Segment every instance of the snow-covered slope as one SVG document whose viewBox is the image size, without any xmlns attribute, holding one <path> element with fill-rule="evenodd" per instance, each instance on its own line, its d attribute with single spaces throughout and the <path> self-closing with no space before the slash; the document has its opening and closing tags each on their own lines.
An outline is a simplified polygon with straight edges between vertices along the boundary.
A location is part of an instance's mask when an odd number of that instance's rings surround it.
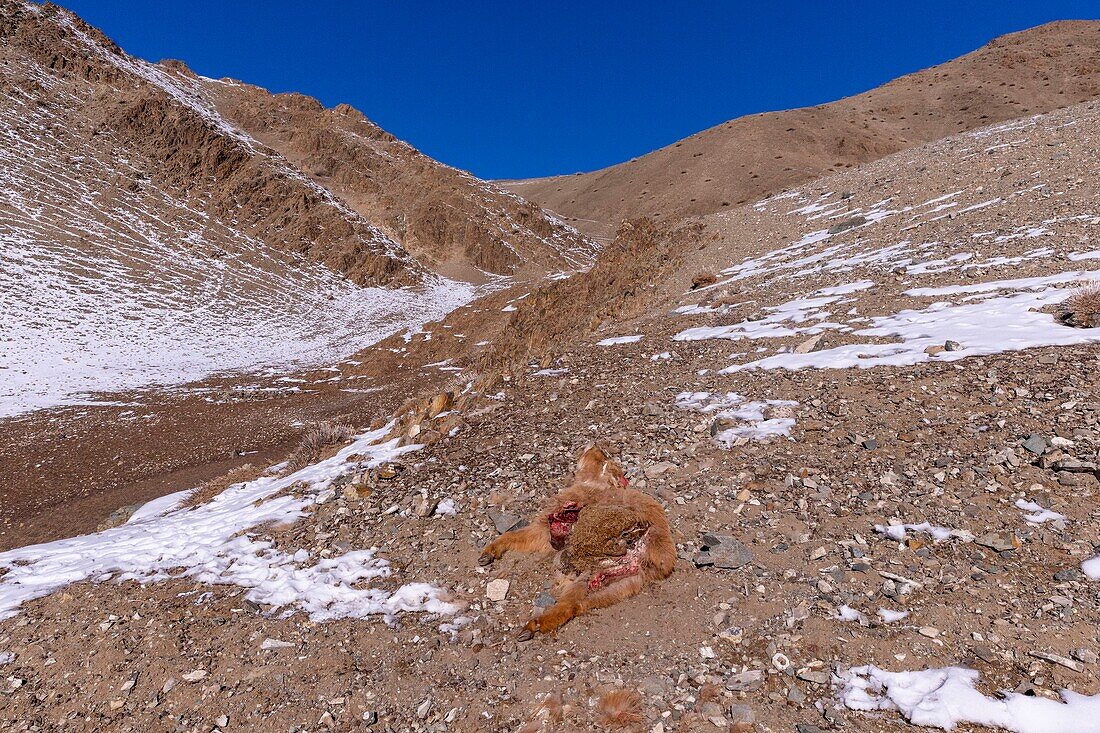
<svg viewBox="0 0 1100 733">
<path fill-rule="evenodd" d="M 212 373 L 330 360 L 439 317 L 476 296 L 477 288 L 433 272 L 405 249 L 389 219 L 379 227 L 369 216 L 383 211 L 361 196 L 353 205 L 288 159 L 221 114 L 208 91 L 228 85 L 202 79 L 171 64 L 151 64 L 128 55 L 63 8 L 5 0 L 0 3 L 0 309 L 0 417 L 86 399 L 86 394 L 189 381 Z M 498 224 L 491 237 L 463 240 L 462 224 L 421 228 L 417 246 L 434 252 L 433 232 L 470 252 L 490 245 L 512 251 L 514 263 L 531 260 L 550 270 L 583 266 L 594 251 L 577 235 L 532 206 L 454 172 L 445 191 L 415 186 L 416 178 L 446 168 L 410 149 L 388 164 L 404 173 L 405 199 L 387 198 L 387 215 L 401 219 L 418 209 L 450 206 L 450 197 L 462 197 L 470 228 L 478 214 Z M 500 282 L 498 277 L 473 271 L 482 288 Z"/>
</svg>

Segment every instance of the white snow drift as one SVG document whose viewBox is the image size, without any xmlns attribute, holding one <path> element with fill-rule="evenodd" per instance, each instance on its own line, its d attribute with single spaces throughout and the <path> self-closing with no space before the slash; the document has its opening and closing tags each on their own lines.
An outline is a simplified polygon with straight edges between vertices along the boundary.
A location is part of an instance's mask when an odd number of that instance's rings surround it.
<svg viewBox="0 0 1100 733">
<path fill-rule="evenodd" d="M 900 672 L 890 672 L 871 665 L 851 669 L 835 678 L 841 702 L 850 709 L 865 711 L 897 711 L 912 724 L 949 730 L 960 724 L 974 724 L 1000 728 L 1013 733 L 1100 733 L 1100 696 L 1086 696 L 1063 689 L 1061 702 L 1042 697 L 1003 692 L 1004 700 L 986 696 L 974 687 L 980 675 L 976 670 L 957 667 Z"/>
<path fill-rule="evenodd" d="M 249 589 L 246 597 L 254 602 L 308 613 L 313 620 L 380 616 L 390 621 L 400 612 L 419 611 L 450 616 L 458 610 L 437 587 L 426 583 L 409 583 L 391 591 L 363 585 L 363 581 L 386 578 L 394 574 L 388 562 L 372 548 L 329 558 L 314 558 L 305 550 L 282 549 L 249 533 L 262 524 L 291 522 L 302 517 L 337 476 L 353 468 L 371 468 L 421 446 L 397 446 L 397 440 L 379 442 L 390 426 L 361 435 L 333 457 L 283 477 L 270 475 L 232 486 L 208 503 L 189 508 L 177 508 L 187 492 L 167 497 L 140 511 L 130 522 L 105 532 L 21 548 L 0 554 L 0 616 L 0 620 L 15 615 L 21 605 L 75 582 L 135 581 L 145 583 L 180 577 L 210 584 L 231 584 Z M 307 486 L 308 496 L 299 499 L 289 491 L 294 484 Z M 346 460 L 355 453 L 365 456 L 354 465 Z"/>
</svg>

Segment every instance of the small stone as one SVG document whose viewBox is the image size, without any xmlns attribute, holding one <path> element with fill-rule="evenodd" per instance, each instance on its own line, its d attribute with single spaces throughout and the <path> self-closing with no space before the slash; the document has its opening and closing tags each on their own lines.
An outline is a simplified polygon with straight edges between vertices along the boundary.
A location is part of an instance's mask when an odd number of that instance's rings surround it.
<svg viewBox="0 0 1100 733">
<path fill-rule="evenodd" d="M 224 728 L 228 726 L 229 720 L 228 716 L 224 715 L 220 715 L 215 720 L 215 724 L 220 728 Z"/>
<path fill-rule="evenodd" d="M 1100 659 L 1097 654 L 1090 649 L 1082 647 L 1071 650 L 1070 655 L 1075 659 L 1086 664 L 1096 664 Z"/>
<path fill-rule="evenodd" d="M 665 461 L 650 465 L 645 468 L 644 473 L 647 478 L 655 478 L 662 475 L 667 472 L 676 468 L 675 464 Z"/>
<path fill-rule="evenodd" d="M 1084 671 L 1084 666 L 1078 661 L 1059 655 L 1051 653 L 1036 651 L 1030 651 L 1029 655 L 1036 658 L 1055 664 L 1062 666 L 1077 672 Z"/>
<path fill-rule="evenodd" d="M 431 698 L 427 698 L 417 707 L 416 714 L 419 719 L 423 719 L 426 718 L 432 706 L 433 702 Z"/>
<path fill-rule="evenodd" d="M 541 608 L 548 608 L 552 606 L 556 603 L 556 599 L 549 593 L 544 591 L 537 596 L 534 602 L 534 606 Z"/>
<path fill-rule="evenodd" d="M 121 699 L 110 700 L 109 704 L 110 710 L 114 711 L 120 709 L 125 705 L 125 701 Z"/>
<path fill-rule="evenodd" d="M 805 704 L 806 696 L 798 686 L 792 685 L 788 692 L 787 697 L 787 701 L 797 706 Z"/>
<path fill-rule="evenodd" d="M 1063 582 L 1067 582 L 1079 580 L 1081 576 L 1081 573 L 1079 569 L 1075 567 L 1071 567 L 1060 570 L 1053 575 L 1053 577 L 1056 581 Z"/>
<path fill-rule="evenodd" d="M 944 350 L 948 352 L 952 352 L 959 351 L 963 349 L 962 345 L 958 342 L 953 340 L 946 340 L 944 344 Z"/>
<path fill-rule="evenodd" d="M 490 508 L 487 513 L 498 533 L 502 534 L 515 528 L 523 521 L 522 518 L 509 513 Z"/>
<path fill-rule="evenodd" d="M 509 581 L 505 579 L 496 579 L 489 582 L 486 586 L 486 595 L 489 600 L 497 602 L 503 601 L 507 596 L 510 585 Z"/>
<path fill-rule="evenodd" d="M 1048 449 L 1049 445 L 1047 441 L 1042 435 L 1036 434 L 1031 434 L 1021 445 L 1026 450 L 1036 455 L 1042 455 Z"/>
<path fill-rule="evenodd" d="M 977 544 L 988 548 L 998 552 L 1003 552 L 1017 549 L 1022 546 L 1022 543 L 1015 533 L 1010 531 L 1004 532 L 993 532 L 987 533 L 975 539 Z"/>
<path fill-rule="evenodd" d="M 867 223 L 868 221 L 865 216 L 858 215 L 839 222 L 831 226 L 828 230 L 828 234 L 837 234 Z"/>
<path fill-rule="evenodd" d="M 753 561 L 753 555 L 750 549 L 732 536 L 708 533 L 703 536 L 702 550 L 694 556 L 693 561 L 697 567 L 712 566 L 725 569 L 737 569 Z"/>
<path fill-rule="evenodd" d="M 923 636 L 930 638 L 937 638 L 940 634 L 940 630 L 934 627 L 928 626 L 919 628 L 919 633 Z"/>
<path fill-rule="evenodd" d="M 804 354 L 809 353 L 815 350 L 824 338 L 825 334 L 823 333 L 819 333 L 800 343 L 794 348 L 794 353 L 799 354 Z"/>
<path fill-rule="evenodd" d="M 1097 463 L 1090 461 L 1084 461 L 1070 457 L 1064 457 L 1055 464 L 1055 470 L 1072 473 L 1097 473 Z"/>
<path fill-rule="evenodd" d="M 196 683 L 206 678 L 208 674 L 207 670 L 199 669 L 181 675 L 183 680 L 190 683 Z"/>
<path fill-rule="evenodd" d="M 284 641 L 272 638 L 266 638 L 261 644 L 261 650 L 272 650 L 295 647 L 295 645 L 289 642 Z"/>
<path fill-rule="evenodd" d="M 759 688 L 763 681 L 763 672 L 760 670 L 748 670 L 743 672 L 731 675 L 726 678 L 725 686 L 728 690 L 735 691 L 751 691 Z"/>
<path fill-rule="evenodd" d="M 731 704 L 727 710 L 727 718 L 732 726 L 744 726 L 745 730 L 749 730 L 748 726 L 752 726 L 756 722 L 755 714 L 750 706 L 742 704 Z"/>
<path fill-rule="evenodd" d="M 876 450 L 879 446 L 877 439 L 873 438 L 869 438 L 864 440 L 863 440 L 861 444 L 864 449 L 869 450 Z"/>
<path fill-rule="evenodd" d="M 804 669 L 799 671 L 796 675 L 800 679 L 816 685 L 825 685 L 829 683 L 831 679 L 831 675 L 828 671 L 817 669 Z"/>
<path fill-rule="evenodd" d="M 797 723 L 796 726 L 796 733 L 822 733 L 822 730 L 817 726 L 811 724 L 803 723 Z"/>
</svg>

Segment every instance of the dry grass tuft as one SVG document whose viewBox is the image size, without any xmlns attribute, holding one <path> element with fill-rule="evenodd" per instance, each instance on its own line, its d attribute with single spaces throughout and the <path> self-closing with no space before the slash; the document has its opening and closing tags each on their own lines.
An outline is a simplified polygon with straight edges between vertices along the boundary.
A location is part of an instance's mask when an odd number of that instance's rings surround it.
<svg viewBox="0 0 1100 733">
<path fill-rule="evenodd" d="M 1059 318 L 1064 324 L 1079 328 L 1100 328 L 1100 283 L 1090 283 L 1080 287 L 1064 304 Z"/>
<path fill-rule="evenodd" d="M 353 429 L 349 425 L 326 422 L 320 422 L 307 429 L 298 445 L 288 458 L 287 473 L 291 473 L 320 460 L 327 449 L 344 442 L 354 433 Z"/>
<path fill-rule="evenodd" d="M 690 289 L 694 290 L 712 285 L 718 281 L 717 275 L 709 272 L 700 272 L 694 276 Z"/>
<path fill-rule="evenodd" d="M 613 728 L 622 728 L 639 724 L 643 719 L 641 712 L 641 699 L 637 692 L 623 689 L 609 689 L 602 694 L 597 705 L 601 723 L 605 726 Z"/>
</svg>

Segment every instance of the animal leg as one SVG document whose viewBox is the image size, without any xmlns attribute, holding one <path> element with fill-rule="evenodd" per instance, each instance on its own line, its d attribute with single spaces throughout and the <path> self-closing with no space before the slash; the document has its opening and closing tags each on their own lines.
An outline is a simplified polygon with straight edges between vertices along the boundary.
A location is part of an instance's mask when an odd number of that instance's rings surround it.
<svg viewBox="0 0 1100 733">
<path fill-rule="evenodd" d="M 523 631 L 518 638 L 522 641 L 531 639 L 535 632 L 547 633 L 555 630 L 575 616 L 584 598 L 588 592 L 587 583 L 583 580 L 571 584 L 557 600 L 554 606 L 548 609 L 541 615 L 528 621 Z"/>
<path fill-rule="evenodd" d="M 479 559 L 479 564 L 487 565 L 500 558 L 506 551 L 527 552 L 548 552 L 552 550 L 549 528 L 545 522 L 536 522 L 519 529 L 506 532 L 494 540 L 484 548 Z"/>
<path fill-rule="evenodd" d="M 644 578 L 639 574 L 635 574 L 615 581 L 599 590 L 589 593 L 579 601 L 575 615 L 579 615 L 594 609 L 604 608 L 637 594 L 644 585 Z"/>
</svg>

